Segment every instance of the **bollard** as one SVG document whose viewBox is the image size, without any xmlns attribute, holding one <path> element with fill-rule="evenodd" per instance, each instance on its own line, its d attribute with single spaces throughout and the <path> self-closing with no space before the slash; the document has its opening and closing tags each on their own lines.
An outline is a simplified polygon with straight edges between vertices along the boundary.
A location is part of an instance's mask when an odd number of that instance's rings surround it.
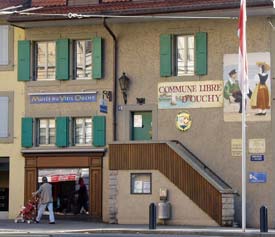
<svg viewBox="0 0 275 237">
<path fill-rule="evenodd" d="M 268 212 L 267 207 L 263 206 L 260 209 L 260 232 L 268 232 Z"/>
<path fill-rule="evenodd" d="M 156 229 L 156 207 L 155 203 L 151 203 L 149 206 L 149 229 Z"/>
</svg>

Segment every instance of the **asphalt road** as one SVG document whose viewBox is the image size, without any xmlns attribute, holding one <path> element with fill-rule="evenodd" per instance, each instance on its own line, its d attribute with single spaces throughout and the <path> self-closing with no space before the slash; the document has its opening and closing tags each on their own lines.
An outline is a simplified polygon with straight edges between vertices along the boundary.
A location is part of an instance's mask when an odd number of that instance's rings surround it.
<svg viewBox="0 0 275 237">
<path fill-rule="evenodd" d="M 45 235 L 41 234 L 1 234 L 0 232 L 0 236 L 11 237 L 155 237 L 153 236 L 162 237 L 200 237 L 202 236 L 194 235 L 171 235 L 153 234 L 111 234 L 113 233 L 107 234 L 94 234 L 86 233 L 62 234 L 49 234 Z M 220 237 L 218 236 L 211 236 L 214 237 Z"/>
</svg>

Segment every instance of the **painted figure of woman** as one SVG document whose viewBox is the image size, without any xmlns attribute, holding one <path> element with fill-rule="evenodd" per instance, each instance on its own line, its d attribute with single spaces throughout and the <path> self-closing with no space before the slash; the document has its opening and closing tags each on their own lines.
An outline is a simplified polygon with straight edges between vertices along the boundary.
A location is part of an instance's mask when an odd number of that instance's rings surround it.
<svg viewBox="0 0 275 237">
<path fill-rule="evenodd" d="M 266 82 L 268 78 L 268 73 L 266 73 L 270 70 L 270 66 L 264 62 L 258 62 L 256 63 L 260 70 L 260 71 L 257 75 L 259 82 L 256 86 L 252 95 L 251 100 L 251 105 L 252 109 L 258 109 L 258 113 L 255 114 L 257 115 L 266 115 L 266 109 L 270 109 L 270 97 L 268 87 L 266 84 Z"/>
</svg>

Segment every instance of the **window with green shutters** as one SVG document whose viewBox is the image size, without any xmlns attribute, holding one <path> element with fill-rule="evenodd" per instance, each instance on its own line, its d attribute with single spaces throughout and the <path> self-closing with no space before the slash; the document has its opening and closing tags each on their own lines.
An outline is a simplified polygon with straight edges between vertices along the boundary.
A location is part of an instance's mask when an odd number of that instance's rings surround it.
<svg viewBox="0 0 275 237">
<path fill-rule="evenodd" d="M 70 145 L 88 145 L 98 147 L 102 147 L 106 145 L 106 116 L 83 117 L 79 117 L 73 118 L 63 116 L 65 117 L 49 118 L 38 118 L 34 119 L 29 117 L 22 118 L 22 132 L 21 130 L 22 138 L 22 147 L 29 148 L 33 146 L 51 145 L 55 145 L 58 147 L 66 147 Z M 34 137 L 36 138 L 35 144 L 33 141 Z M 33 126 L 33 121 L 35 122 L 35 126 Z M 35 134 L 32 134 L 34 130 Z"/>
<path fill-rule="evenodd" d="M 93 119 L 93 145 L 97 147 L 101 147 L 106 145 L 106 117 L 104 116 L 94 116 Z"/>
<path fill-rule="evenodd" d="M 160 75 L 163 77 L 175 76 L 198 75 L 207 75 L 207 33 L 203 32 L 199 32 L 194 35 L 174 35 L 168 34 L 160 36 Z"/>
<path fill-rule="evenodd" d="M 18 76 L 18 81 L 29 81 L 30 79 L 31 66 L 30 65 L 31 46 L 31 42 L 28 40 L 19 40 L 18 43 L 18 72 L 17 70 Z"/>
<path fill-rule="evenodd" d="M 72 79 L 102 79 L 104 76 L 104 40 L 100 37 L 94 37 L 93 39 L 83 40 L 74 40 L 71 48 L 70 44 L 70 39 L 59 39 L 55 41 L 37 41 L 32 44 L 30 40 L 22 40 L 18 41 L 18 81 L 29 81 L 33 73 L 33 80 L 69 80 L 72 72 Z M 34 56 L 33 63 L 31 66 L 31 58 L 32 52 Z M 70 58 L 74 60 L 71 68 Z"/>
<path fill-rule="evenodd" d="M 67 147 L 69 144 L 69 117 L 57 117 L 56 120 L 56 146 L 61 147 Z"/>
<path fill-rule="evenodd" d="M 22 118 L 21 125 L 21 143 L 22 147 L 29 148 L 33 146 L 33 119 L 29 117 L 24 117 L 26 118 Z"/>
</svg>

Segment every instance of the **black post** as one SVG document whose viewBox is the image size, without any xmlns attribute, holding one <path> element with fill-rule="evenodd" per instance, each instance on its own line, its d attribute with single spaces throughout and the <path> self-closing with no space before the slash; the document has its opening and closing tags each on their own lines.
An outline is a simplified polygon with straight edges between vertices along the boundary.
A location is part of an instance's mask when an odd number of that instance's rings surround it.
<svg viewBox="0 0 275 237">
<path fill-rule="evenodd" d="M 268 212 L 267 207 L 263 206 L 260 209 L 260 232 L 268 232 Z"/>
<path fill-rule="evenodd" d="M 149 229 L 156 229 L 156 207 L 155 203 L 151 203 L 149 206 Z"/>
</svg>

